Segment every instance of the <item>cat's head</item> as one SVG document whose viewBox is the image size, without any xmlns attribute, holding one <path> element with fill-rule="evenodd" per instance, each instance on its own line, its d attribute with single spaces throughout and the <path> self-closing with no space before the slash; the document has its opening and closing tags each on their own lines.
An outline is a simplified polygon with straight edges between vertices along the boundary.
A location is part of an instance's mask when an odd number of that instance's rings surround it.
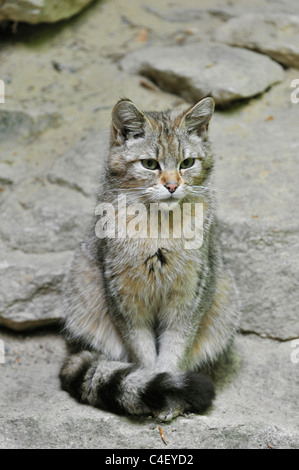
<svg viewBox="0 0 299 470">
<path fill-rule="evenodd" d="M 112 113 L 110 152 L 108 164 L 108 171 L 112 184 L 121 191 L 126 192 L 131 195 L 136 194 L 136 200 L 147 202 L 179 202 L 185 200 L 194 200 L 209 176 L 213 165 L 212 155 L 209 146 L 207 135 L 208 126 L 214 110 L 214 101 L 212 97 L 206 97 L 185 111 L 143 112 L 129 99 L 122 99 L 114 107 Z"/>
</svg>

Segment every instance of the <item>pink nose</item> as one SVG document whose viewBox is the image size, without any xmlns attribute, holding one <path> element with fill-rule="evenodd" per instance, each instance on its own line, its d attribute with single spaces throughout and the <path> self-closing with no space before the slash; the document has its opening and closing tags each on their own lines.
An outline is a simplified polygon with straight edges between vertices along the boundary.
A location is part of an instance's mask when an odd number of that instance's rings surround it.
<svg viewBox="0 0 299 470">
<path fill-rule="evenodd" d="M 175 181 L 170 181 L 166 183 L 165 186 L 168 190 L 170 193 L 174 193 L 178 186 L 178 183 Z"/>
</svg>

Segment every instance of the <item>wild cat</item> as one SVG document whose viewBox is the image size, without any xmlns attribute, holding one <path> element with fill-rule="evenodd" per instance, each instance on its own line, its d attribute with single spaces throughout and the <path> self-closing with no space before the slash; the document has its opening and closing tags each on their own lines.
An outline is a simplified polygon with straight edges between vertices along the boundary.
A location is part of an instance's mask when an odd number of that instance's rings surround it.
<svg viewBox="0 0 299 470">
<path fill-rule="evenodd" d="M 143 112 L 129 99 L 121 99 L 113 108 L 109 152 L 98 201 L 112 204 L 115 209 L 114 218 L 119 221 L 119 199 L 126 195 L 126 205 L 145 209 L 148 214 L 152 206 L 163 202 L 181 208 L 186 204 L 201 204 L 203 215 L 201 224 L 193 224 L 195 233 L 201 230 L 201 243 L 190 249 L 183 231 L 180 237 L 174 235 L 176 219 L 172 216 L 172 227 L 167 238 L 159 233 L 152 237 L 148 227 L 142 237 L 123 235 L 123 227 L 118 227 L 115 236 L 97 236 L 96 228 L 100 219 L 95 218 L 89 236 L 76 250 L 66 282 L 65 306 L 66 310 L 65 329 L 69 353 L 60 371 L 61 387 L 81 402 L 120 414 L 137 415 L 152 415 L 166 421 L 188 411 L 200 413 L 210 406 L 215 395 L 213 382 L 200 370 L 214 364 L 230 345 L 238 326 L 239 309 L 235 284 L 231 274 L 224 267 L 217 237 L 215 210 L 215 192 L 213 188 L 213 156 L 208 138 L 208 126 L 214 110 L 214 98 L 207 96 L 185 111 Z M 132 213 L 125 216 L 125 222 L 132 221 Z M 161 218 L 156 225 L 161 228 Z"/>
</svg>

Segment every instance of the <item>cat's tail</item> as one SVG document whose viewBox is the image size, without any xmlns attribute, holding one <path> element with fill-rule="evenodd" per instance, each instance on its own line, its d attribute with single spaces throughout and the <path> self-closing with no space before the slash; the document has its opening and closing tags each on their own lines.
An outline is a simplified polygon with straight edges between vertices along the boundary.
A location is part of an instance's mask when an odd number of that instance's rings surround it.
<svg viewBox="0 0 299 470">
<path fill-rule="evenodd" d="M 169 410 L 193 411 L 200 413 L 210 406 L 215 395 L 213 383 L 204 375 L 196 372 L 180 372 L 175 374 L 164 372 L 156 374 L 128 363 L 107 360 L 104 356 L 88 351 L 81 351 L 80 353 L 69 356 L 63 365 L 60 374 L 62 388 L 79 401 L 119 414 L 141 415 L 150 414 L 158 416 Z"/>
</svg>

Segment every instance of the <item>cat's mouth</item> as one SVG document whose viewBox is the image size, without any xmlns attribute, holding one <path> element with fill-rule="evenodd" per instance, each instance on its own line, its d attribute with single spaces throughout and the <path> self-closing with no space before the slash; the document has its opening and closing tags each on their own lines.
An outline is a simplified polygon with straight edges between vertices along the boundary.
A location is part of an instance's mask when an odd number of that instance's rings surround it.
<svg viewBox="0 0 299 470">
<path fill-rule="evenodd" d="M 169 202 L 167 203 L 176 202 L 176 203 L 180 202 L 185 195 L 185 191 L 184 191 L 182 186 L 180 185 L 176 188 L 175 189 L 171 188 L 169 189 L 165 186 L 160 185 L 160 186 L 156 188 L 155 194 L 151 193 L 157 201 L 158 202 Z"/>
<path fill-rule="evenodd" d="M 182 199 L 182 195 L 177 194 L 173 193 L 173 194 L 166 195 L 162 197 L 160 196 L 159 200 L 162 202 L 178 202 Z"/>
<path fill-rule="evenodd" d="M 189 192 L 186 187 L 187 186 L 181 185 L 178 186 L 175 191 L 170 192 L 164 185 L 157 185 L 146 189 L 143 194 L 147 201 L 151 203 L 167 203 L 169 204 L 174 203 L 178 204 L 189 198 Z"/>
</svg>

